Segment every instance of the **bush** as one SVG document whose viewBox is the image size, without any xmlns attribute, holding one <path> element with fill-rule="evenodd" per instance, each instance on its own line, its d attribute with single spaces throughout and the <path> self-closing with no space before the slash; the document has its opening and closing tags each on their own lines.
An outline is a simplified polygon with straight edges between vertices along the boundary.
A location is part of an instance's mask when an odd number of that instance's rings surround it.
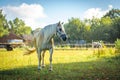
<svg viewBox="0 0 120 80">
<path fill-rule="evenodd" d="M 95 54 L 93 55 L 99 58 L 100 57 L 104 57 L 112 55 L 115 55 L 115 49 L 114 48 L 110 48 L 104 47 L 106 48 L 99 48 L 95 50 L 94 51 L 93 53 Z"/>
<path fill-rule="evenodd" d="M 94 51 L 94 56 L 98 57 L 98 58 L 106 54 L 106 48 L 100 48 L 99 50 L 99 48 Z"/>
<path fill-rule="evenodd" d="M 120 39 L 117 39 L 117 41 L 115 41 L 115 45 L 116 51 L 114 52 L 119 53 L 120 53 Z"/>
</svg>

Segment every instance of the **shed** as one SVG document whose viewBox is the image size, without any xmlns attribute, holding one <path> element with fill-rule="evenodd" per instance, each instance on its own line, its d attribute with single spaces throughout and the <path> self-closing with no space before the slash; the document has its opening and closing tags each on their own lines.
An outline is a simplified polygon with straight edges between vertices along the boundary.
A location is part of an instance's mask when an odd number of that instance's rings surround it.
<svg viewBox="0 0 120 80">
<path fill-rule="evenodd" d="M 16 35 L 15 33 L 11 32 L 9 34 L 2 37 L 0 37 L 0 43 L 5 43 L 14 42 L 12 40 L 16 41 L 20 41 L 19 40 L 23 42 L 23 41 L 22 37 Z"/>
</svg>

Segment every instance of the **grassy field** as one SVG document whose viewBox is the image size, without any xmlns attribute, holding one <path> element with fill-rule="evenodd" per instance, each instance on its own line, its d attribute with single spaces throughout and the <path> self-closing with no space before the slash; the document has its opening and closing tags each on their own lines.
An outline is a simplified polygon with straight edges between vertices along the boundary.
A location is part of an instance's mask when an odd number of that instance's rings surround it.
<svg viewBox="0 0 120 80">
<path fill-rule="evenodd" d="M 36 53 L 30 54 L 32 55 L 23 56 L 24 50 L 24 49 L 20 48 L 22 49 L 14 49 L 14 51 L 9 51 L 9 52 L 4 49 L 0 49 L 0 80 L 120 80 L 120 55 L 114 53 L 114 49 L 110 49 L 107 51 L 103 51 L 105 50 L 99 51 L 90 49 L 86 50 L 55 50 L 53 56 L 53 70 L 52 72 L 48 71 L 49 65 L 49 53 L 47 52 L 45 56 L 45 61 L 46 67 L 39 71 L 38 69 L 37 71 L 37 64 L 38 62 Z M 99 54 L 104 53 L 101 55 Z"/>
</svg>

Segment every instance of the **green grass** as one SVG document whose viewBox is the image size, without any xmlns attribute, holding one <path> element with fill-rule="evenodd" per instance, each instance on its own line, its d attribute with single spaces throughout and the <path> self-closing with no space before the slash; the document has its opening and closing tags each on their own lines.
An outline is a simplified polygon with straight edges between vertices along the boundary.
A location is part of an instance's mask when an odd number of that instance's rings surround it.
<svg viewBox="0 0 120 80">
<path fill-rule="evenodd" d="M 32 55 L 23 56 L 24 50 L 25 49 L 14 49 L 14 51 L 9 51 L 9 52 L 4 49 L 0 49 L 0 80 L 119 80 L 120 78 L 120 55 L 116 54 L 114 54 L 114 49 L 111 49 L 111 51 L 108 51 L 108 49 L 106 54 L 104 51 L 100 52 L 95 50 L 90 49 L 86 50 L 55 50 L 53 56 L 53 70 L 52 72 L 48 71 L 49 67 L 49 52 L 46 52 L 45 58 L 45 62 L 46 66 L 45 68 L 39 71 L 38 69 L 37 71 L 37 66 L 38 62 L 36 53 L 30 54 Z M 98 57 L 98 54 L 101 54 L 103 55 Z M 105 55 L 102 54 L 103 52 Z"/>
</svg>

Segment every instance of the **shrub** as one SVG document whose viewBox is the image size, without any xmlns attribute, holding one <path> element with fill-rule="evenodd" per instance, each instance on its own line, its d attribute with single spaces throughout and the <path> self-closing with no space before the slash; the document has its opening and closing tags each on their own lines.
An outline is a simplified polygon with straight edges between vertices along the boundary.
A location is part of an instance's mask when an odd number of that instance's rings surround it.
<svg viewBox="0 0 120 80">
<path fill-rule="evenodd" d="M 93 53 L 94 53 L 94 56 L 98 57 L 98 58 L 105 54 L 105 50 L 101 48 L 100 49 L 98 48 L 96 49 L 95 49 Z"/>
<path fill-rule="evenodd" d="M 116 51 L 114 52 L 119 53 L 120 53 L 120 39 L 117 39 L 117 41 L 115 41 L 115 45 Z"/>
<path fill-rule="evenodd" d="M 97 58 L 102 57 L 113 55 L 115 55 L 115 49 L 114 48 L 110 48 L 104 47 L 106 48 L 99 48 L 95 50 L 94 50 L 93 54 L 94 52 L 94 56 L 99 57 Z"/>
</svg>

